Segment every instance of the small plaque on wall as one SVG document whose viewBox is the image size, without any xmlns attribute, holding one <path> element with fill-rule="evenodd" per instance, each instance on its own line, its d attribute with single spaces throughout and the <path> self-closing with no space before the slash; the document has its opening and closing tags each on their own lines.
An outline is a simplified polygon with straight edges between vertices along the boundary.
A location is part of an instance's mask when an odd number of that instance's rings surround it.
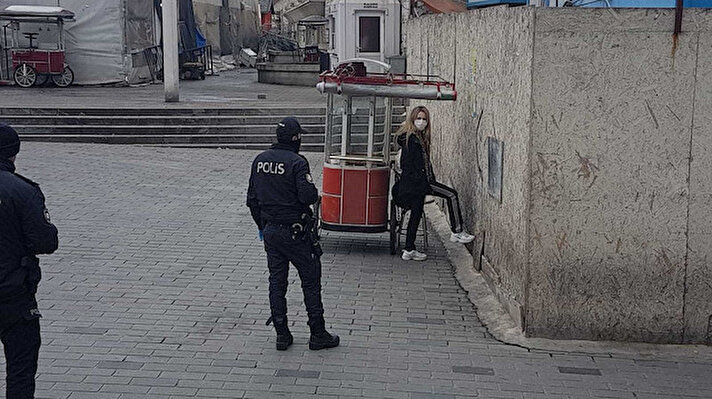
<svg viewBox="0 0 712 399">
<path fill-rule="evenodd" d="M 503 142 L 493 137 L 487 137 L 488 157 L 488 193 L 499 201 L 502 202 L 502 187 L 503 165 Z"/>
</svg>

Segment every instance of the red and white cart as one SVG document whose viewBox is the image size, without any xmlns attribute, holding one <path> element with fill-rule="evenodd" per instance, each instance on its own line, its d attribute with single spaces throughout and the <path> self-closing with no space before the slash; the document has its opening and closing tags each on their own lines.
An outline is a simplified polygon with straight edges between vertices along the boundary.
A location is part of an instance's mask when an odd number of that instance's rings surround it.
<svg viewBox="0 0 712 399">
<path fill-rule="evenodd" d="M 65 21 L 72 21 L 75 13 L 59 7 L 29 6 L 10 6 L 0 12 L 0 21 L 3 31 L 3 69 L 7 75 L 0 78 L 9 80 L 10 76 L 18 86 L 25 88 L 44 83 L 49 79 L 59 87 L 66 87 L 72 84 L 74 77 L 73 70 L 65 63 L 64 38 L 63 26 Z"/>
<path fill-rule="evenodd" d="M 402 228 L 402 213 L 390 199 L 392 159 L 394 151 L 392 136 L 393 130 L 393 98 L 439 100 L 456 100 L 457 95 L 454 85 L 437 77 L 389 73 L 390 66 L 381 62 L 367 59 L 352 59 L 342 62 L 335 70 L 322 73 L 316 89 L 327 94 L 327 108 L 323 174 L 322 198 L 319 208 L 319 229 L 336 231 L 377 233 L 390 231 L 391 253 L 395 254 L 398 250 Z M 386 73 L 372 73 L 367 71 L 365 63 L 373 63 Z"/>
</svg>

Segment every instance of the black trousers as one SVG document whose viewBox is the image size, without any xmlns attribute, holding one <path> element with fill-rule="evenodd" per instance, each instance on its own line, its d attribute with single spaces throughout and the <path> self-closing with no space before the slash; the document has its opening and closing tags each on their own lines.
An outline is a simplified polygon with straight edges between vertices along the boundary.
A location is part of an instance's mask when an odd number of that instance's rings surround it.
<svg viewBox="0 0 712 399">
<path fill-rule="evenodd" d="M 286 296 L 288 284 L 289 262 L 294 265 L 299 275 L 310 326 L 312 333 L 318 333 L 324 330 L 323 306 L 321 295 L 321 267 L 320 258 L 312 254 L 312 246 L 309 238 L 303 235 L 293 240 L 290 226 L 269 223 L 263 228 L 264 243 L 268 261 L 269 275 L 269 294 L 271 314 L 277 328 L 279 320 L 286 320 L 287 308 Z"/>
<path fill-rule="evenodd" d="M 430 184 L 431 190 L 431 195 L 446 199 L 448 207 L 448 212 L 450 223 L 452 233 L 458 233 L 463 231 L 462 219 L 462 215 L 457 192 L 455 189 L 438 182 L 434 182 Z"/>
<path fill-rule="evenodd" d="M 404 250 L 411 251 L 415 249 L 415 242 L 418 229 L 422 216 L 424 205 L 425 200 L 425 196 L 423 196 L 414 200 L 410 204 L 410 214 L 409 221 L 407 226 L 406 235 L 405 245 Z"/>
<path fill-rule="evenodd" d="M 454 234 L 463 231 L 461 210 L 458 197 L 456 190 L 438 182 L 434 182 L 429 185 L 431 189 L 430 194 L 434 196 L 440 197 L 445 199 L 448 205 L 448 211 L 451 229 Z M 413 201 L 410 205 L 410 217 L 407 228 L 405 245 L 404 249 L 410 251 L 415 249 L 415 243 L 417 232 L 422 216 L 425 199 L 425 195 Z"/>
<path fill-rule="evenodd" d="M 0 304 L 0 340 L 3 345 L 7 368 L 6 383 L 6 399 L 34 399 L 35 385 L 35 378 L 38 366 L 38 359 L 41 342 L 40 333 L 39 315 L 34 297 L 28 296 Z"/>
</svg>

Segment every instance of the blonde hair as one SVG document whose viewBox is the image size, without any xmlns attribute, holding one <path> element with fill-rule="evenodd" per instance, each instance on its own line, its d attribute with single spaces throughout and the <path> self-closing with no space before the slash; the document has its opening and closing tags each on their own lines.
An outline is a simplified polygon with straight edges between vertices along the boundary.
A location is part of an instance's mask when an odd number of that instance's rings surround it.
<svg viewBox="0 0 712 399">
<path fill-rule="evenodd" d="M 406 146 L 409 141 L 411 135 L 415 134 L 422 144 L 427 153 L 430 154 L 431 136 L 431 122 L 429 110 L 424 106 L 418 106 L 413 108 L 406 119 L 397 131 L 395 135 L 396 138 L 406 132 Z M 422 131 L 420 131 L 415 127 L 414 122 L 420 112 L 424 112 L 426 116 L 427 124 L 426 128 Z"/>
</svg>

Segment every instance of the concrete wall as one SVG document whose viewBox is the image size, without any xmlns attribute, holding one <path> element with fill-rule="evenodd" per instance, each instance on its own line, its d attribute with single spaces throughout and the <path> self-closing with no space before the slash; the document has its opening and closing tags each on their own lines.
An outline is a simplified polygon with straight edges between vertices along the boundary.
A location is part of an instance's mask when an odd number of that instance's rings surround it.
<svg viewBox="0 0 712 399">
<path fill-rule="evenodd" d="M 305 86 L 313 87 L 319 82 L 320 64 L 294 63 L 282 64 L 284 63 L 265 62 L 267 63 L 257 63 L 256 67 L 258 71 L 258 82 L 264 83 L 288 85 Z"/>
<path fill-rule="evenodd" d="M 460 99 L 455 103 L 428 103 L 434 113 L 435 170 L 439 178 L 460 190 L 469 227 L 485 239 L 472 248 L 475 259 L 498 297 L 529 336 L 659 342 L 709 342 L 712 310 L 712 272 L 709 263 L 712 253 L 712 154 L 712 71 L 712 10 L 685 10 L 682 35 L 673 43 L 674 10 L 633 10 L 521 8 L 497 7 L 455 15 L 427 17 L 407 26 L 409 72 L 441 72 L 446 79 L 456 78 Z M 487 194 L 486 137 L 495 137 L 505 143 L 502 203 Z"/>
<path fill-rule="evenodd" d="M 456 83 L 459 98 L 456 102 L 424 102 L 433 115 L 433 163 L 438 180 L 455 187 L 459 193 L 468 230 L 481 233 L 474 247 L 476 269 L 481 267 L 490 285 L 516 321 L 521 322 L 525 291 L 527 256 L 526 244 L 528 176 L 527 172 L 529 140 L 533 9 L 496 7 L 468 13 L 435 15 L 412 20 L 406 25 L 408 67 L 409 73 L 436 74 Z M 504 142 L 505 162 L 502 202 L 487 193 L 486 186 L 488 173 L 487 150 L 487 137 L 494 137 Z"/>
<path fill-rule="evenodd" d="M 698 14 L 694 21 L 695 29 L 699 31 L 695 81 L 693 125 L 692 130 L 689 192 L 688 259 L 684 316 L 685 322 L 684 342 L 712 342 L 712 202 L 712 14 Z"/>
<path fill-rule="evenodd" d="M 625 11 L 616 15 L 604 10 L 540 10 L 536 16 L 533 89 L 531 228 L 530 291 L 527 307 L 527 334 L 559 338 L 612 339 L 658 342 L 682 340 L 683 326 L 689 162 L 698 34 L 681 34 L 674 57 L 672 51 L 673 12 Z"/>
</svg>

